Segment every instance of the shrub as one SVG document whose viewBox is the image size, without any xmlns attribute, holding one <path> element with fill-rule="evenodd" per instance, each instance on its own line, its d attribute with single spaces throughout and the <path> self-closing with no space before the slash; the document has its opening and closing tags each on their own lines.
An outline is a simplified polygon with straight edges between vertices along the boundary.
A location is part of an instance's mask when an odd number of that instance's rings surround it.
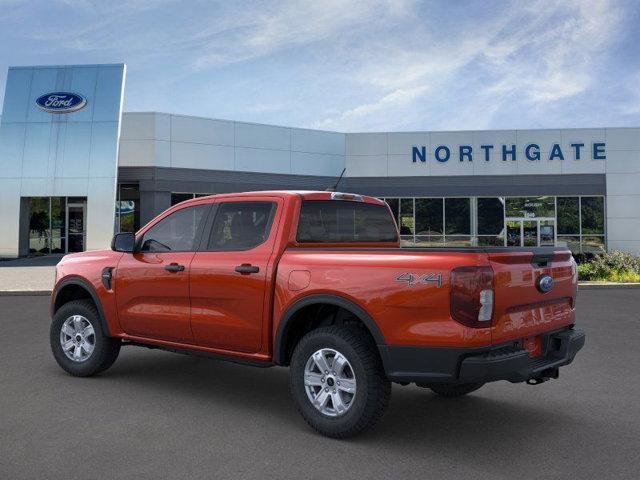
<svg viewBox="0 0 640 480">
<path fill-rule="evenodd" d="M 611 252 L 594 255 L 591 260 L 584 259 L 584 261 L 578 265 L 578 272 L 580 280 L 610 281 L 617 282 L 640 282 L 640 258 L 628 253 L 617 251 L 611 251 Z"/>
<path fill-rule="evenodd" d="M 640 283 L 640 274 L 635 272 L 625 271 L 616 271 L 614 270 L 611 275 L 608 281 L 626 283 Z"/>
<path fill-rule="evenodd" d="M 578 265 L 585 263 L 591 262 L 594 258 L 597 255 L 594 253 L 574 253 L 573 256 L 575 260 Z"/>
</svg>

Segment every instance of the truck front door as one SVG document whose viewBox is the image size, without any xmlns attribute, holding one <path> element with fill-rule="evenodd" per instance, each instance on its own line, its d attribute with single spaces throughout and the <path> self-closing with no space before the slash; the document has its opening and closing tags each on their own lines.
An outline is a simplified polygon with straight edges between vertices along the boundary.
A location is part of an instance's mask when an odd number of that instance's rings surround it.
<svg viewBox="0 0 640 480">
<path fill-rule="evenodd" d="M 280 213 L 282 209 L 282 200 L 276 197 L 256 196 L 256 197 L 222 200 L 215 204 L 215 215 L 207 237 L 203 239 L 202 248 L 195 255 L 191 263 L 190 283 L 191 301 L 191 326 L 196 344 L 231 351 L 256 353 L 262 348 L 263 321 L 270 296 L 266 292 Z"/>
<path fill-rule="evenodd" d="M 137 253 L 123 255 L 115 271 L 115 287 L 119 321 L 124 331 L 131 335 L 185 343 L 192 343 L 193 337 L 190 327 L 189 271 L 211 204 L 201 204 L 180 209 L 161 219 L 143 234 Z"/>
</svg>

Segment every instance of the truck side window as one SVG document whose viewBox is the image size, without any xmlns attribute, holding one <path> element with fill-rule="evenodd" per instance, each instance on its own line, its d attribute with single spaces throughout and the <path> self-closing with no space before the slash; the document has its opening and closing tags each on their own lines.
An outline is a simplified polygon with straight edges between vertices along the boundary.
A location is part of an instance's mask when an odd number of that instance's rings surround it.
<svg viewBox="0 0 640 480">
<path fill-rule="evenodd" d="M 145 252 L 195 251 L 196 247 L 195 242 L 199 238 L 202 227 L 203 228 L 205 215 L 210 205 L 197 205 L 184 208 L 177 211 L 164 218 L 154 225 L 144 234 L 140 251 Z"/>
<path fill-rule="evenodd" d="M 226 202 L 219 205 L 213 225 L 207 248 L 210 251 L 248 250 L 257 246 L 267 240 L 277 205 L 273 202 Z"/>
</svg>

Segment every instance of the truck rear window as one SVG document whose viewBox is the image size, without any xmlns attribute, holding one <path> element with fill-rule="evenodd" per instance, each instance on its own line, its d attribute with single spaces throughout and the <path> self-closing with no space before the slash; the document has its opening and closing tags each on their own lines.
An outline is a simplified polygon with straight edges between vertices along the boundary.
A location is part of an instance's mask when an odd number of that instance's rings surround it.
<svg viewBox="0 0 640 480">
<path fill-rule="evenodd" d="M 359 202 L 334 200 L 311 200 L 302 202 L 300 217 L 296 240 L 300 243 L 332 243 L 355 242 L 397 242 L 397 233 L 395 224 L 386 206 Z"/>
</svg>

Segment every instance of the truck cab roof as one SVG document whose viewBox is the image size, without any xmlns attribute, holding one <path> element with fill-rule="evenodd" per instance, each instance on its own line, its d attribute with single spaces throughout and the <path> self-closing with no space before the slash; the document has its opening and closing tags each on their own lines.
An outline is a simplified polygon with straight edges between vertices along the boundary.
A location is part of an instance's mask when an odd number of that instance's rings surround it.
<svg viewBox="0 0 640 480">
<path fill-rule="evenodd" d="M 303 200 L 331 200 L 354 201 L 383 205 L 383 201 L 377 198 L 354 193 L 310 190 L 267 190 L 263 191 L 255 191 L 236 193 L 227 193 L 215 194 L 188 200 L 180 203 L 183 204 L 197 203 L 205 199 L 210 199 L 215 200 L 229 198 L 236 198 L 262 196 L 274 196 L 282 198 L 302 197 Z"/>
</svg>

